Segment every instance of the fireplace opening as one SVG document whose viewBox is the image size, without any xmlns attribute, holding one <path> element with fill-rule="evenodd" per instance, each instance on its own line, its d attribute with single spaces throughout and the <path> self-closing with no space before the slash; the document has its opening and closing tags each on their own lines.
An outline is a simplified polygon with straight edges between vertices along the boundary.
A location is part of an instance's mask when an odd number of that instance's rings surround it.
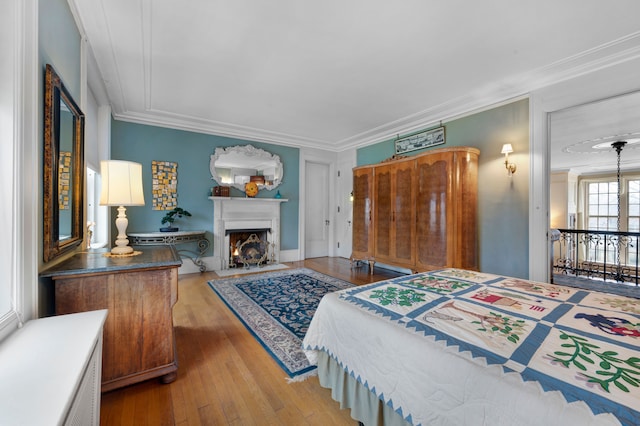
<svg viewBox="0 0 640 426">
<path fill-rule="evenodd" d="M 249 268 L 252 266 L 263 266 L 273 261 L 273 259 L 269 259 L 269 244 L 268 237 L 271 229 L 246 229 L 244 230 L 228 230 L 227 232 L 229 239 L 229 262 L 228 266 L 231 268 L 240 267 Z"/>
</svg>

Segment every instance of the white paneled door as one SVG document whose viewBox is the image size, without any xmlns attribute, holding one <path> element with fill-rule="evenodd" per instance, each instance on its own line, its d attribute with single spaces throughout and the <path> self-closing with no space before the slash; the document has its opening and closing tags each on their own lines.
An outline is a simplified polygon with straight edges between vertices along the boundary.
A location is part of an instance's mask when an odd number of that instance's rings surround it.
<svg viewBox="0 0 640 426">
<path fill-rule="evenodd" d="M 328 256 L 329 252 L 329 234 L 331 227 L 329 211 L 329 165 L 327 164 L 312 162 L 306 162 L 306 169 L 305 189 L 306 197 L 305 220 L 305 258 L 311 258 Z"/>
</svg>

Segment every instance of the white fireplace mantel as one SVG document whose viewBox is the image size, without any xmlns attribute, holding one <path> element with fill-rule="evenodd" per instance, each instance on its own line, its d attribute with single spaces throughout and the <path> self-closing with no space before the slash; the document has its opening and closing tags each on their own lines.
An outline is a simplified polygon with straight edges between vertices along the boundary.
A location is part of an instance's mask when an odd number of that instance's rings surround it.
<svg viewBox="0 0 640 426">
<path fill-rule="evenodd" d="M 268 240 L 272 245 L 275 263 L 279 263 L 280 255 L 280 204 L 289 200 L 281 198 L 255 198 L 233 197 L 209 197 L 213 202 L 213 270 L 220 270 L 228 269 L 229 253 L 227 231 L 249 229 L 269 229 Z"/>
</svg>

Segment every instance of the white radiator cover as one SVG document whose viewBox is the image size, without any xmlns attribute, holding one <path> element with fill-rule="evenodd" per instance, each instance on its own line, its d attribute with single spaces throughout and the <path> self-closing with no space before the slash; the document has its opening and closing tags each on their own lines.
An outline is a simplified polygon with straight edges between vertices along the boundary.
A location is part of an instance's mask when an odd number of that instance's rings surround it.
<svg viewBox="0 0 640 426">
<path fill-rule="evenodd" d="M 29 321 L 20 329 L 0 343 L 0 424 L 4 426 L 19 425 L 100 425 L 100 394 L 102 347 L 102 330 L 107 314 L 105 310 L 51 317 Z"/>
</svg>

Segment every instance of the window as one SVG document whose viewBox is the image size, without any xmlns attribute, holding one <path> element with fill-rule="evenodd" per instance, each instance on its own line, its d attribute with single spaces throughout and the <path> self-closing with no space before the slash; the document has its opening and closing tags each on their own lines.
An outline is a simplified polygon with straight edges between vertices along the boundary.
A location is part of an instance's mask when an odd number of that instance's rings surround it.
<svg viewBox="0 0 640 426">
<path fill-rule="evenodd" d="M 588 181 L 586 187 L 586 228 L 591 230 L 618 232 L 618 186 L 617 179 L 605 179 Z M 620 231 L 640 232 L 640 179 L 626 177 L 621 180 L 620 211 Z M 619 249 L 621 262 L 635 265 L 637 260 L 637 239 L 633 237 L 625 244 L 619 244 L 596 239 L 589 242 L 588 259 L 597 262 L 616 263 Z"/>
<path fill-rule="evenodd" d="M 617 195 L 618 187 L 617 180 L 613 182 L 594 182 L 588 184 L 588 229 L 592 230 L 617 231 Z"/>
<path fill-rule="evenodd" d="M 640 232 L 640 180 L 630 180 L 628 188 L 628 232 Z"/>
<path fill-rule="evenodd" d="M 640 179 L 635 180 L 630 180 L 628 184 L 627 211 L 627 230 L 630 232 L 640 232 Z M 630 240 L 630 248 L 628 256 L 628 263 L 631 265 L 637 265 L 638 261 L 638 238 Z"/>
<path fill-rule="evenodd" d="M 0 14 L 0 53 L 3 59 L 0 63 L 0 145 L 4 151 L 0 159 L 0 198 L 3 202 L 0 206 L 0 221 L 3 225 L 2 244 L 0 248 L 0 340 L 13 331 L 18 323 L 18 316 L 23 313 L 22 304 L 23 290 L 19 283 L 20 277 L 18 267 L 22 255 L 19 249 L 21 222 L 24 218 L 21 214 L 22 195 L 19 189 L 21 168 L 19 162 L 26 144 L 22 145 L 19 142 L 23 129 L 19 124 L 23 118 L 21 114 L 25 95 L 18 91 L 23 64 L 18 61 L 17 46 L 21 43 L 18 1 L 2 2 L 2 14 Z M 26 26 L 25 31 L 30 27 Z"/>
<path fill-rule="evenodd" d="M 90 244 L 91 248 L 99 248 L 107 245 L 108 219 L 108 207 L 99 205 L 101 181 L 100 174 L 94 170 L 89 166 L 86 171 L 87 179 L 87 231 L 91 230 L 91 234 L 87 233 L 87 239 L 90 235 Z"/>
</svg>

